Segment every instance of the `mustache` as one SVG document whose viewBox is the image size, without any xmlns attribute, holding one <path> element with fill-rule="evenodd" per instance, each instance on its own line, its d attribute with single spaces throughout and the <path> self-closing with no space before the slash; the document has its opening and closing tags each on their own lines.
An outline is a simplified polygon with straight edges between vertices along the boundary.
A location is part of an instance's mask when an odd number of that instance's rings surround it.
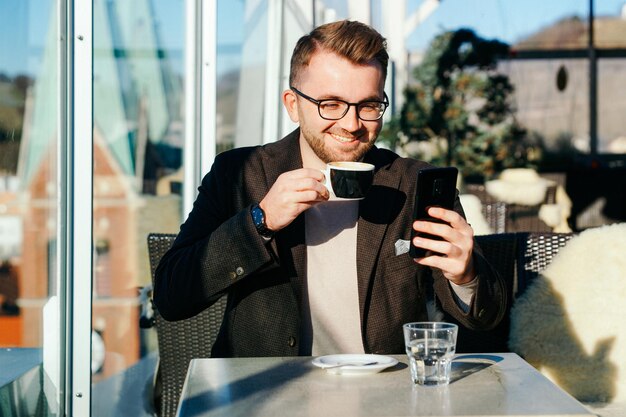
<svg viewBox="0 0 626 417">
<path fill-rule="evenodd" d="M 365 132 L 360 130 L 355 132 L 350 132 L 343 129 L 334 129 L 327 131 L 327 133 L 336 135 L 348 138 L 355 140 L 356 139 L 363 138 L 364 133 Z M 364 139 L 367 140 L 367 138 Z"/>
</svg>

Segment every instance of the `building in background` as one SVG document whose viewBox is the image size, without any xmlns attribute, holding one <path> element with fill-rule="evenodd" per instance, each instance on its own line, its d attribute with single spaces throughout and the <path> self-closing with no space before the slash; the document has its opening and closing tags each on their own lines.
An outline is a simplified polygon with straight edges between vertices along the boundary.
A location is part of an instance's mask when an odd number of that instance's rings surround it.
<svg viewBox="0 0 626 417">
<path fill-rule="evenodd" d="M 516 116 L 523 125 L 541 134 L 549 147 L 554 148 L 569 144 L 582 153 L 590 152 L 590 75 L 588 21 L 574 16 L 562 20 L 533 34 L 513 45 L 513 53 L 510 60 L 502 63 L 500 69 L 506 72 L 515 86 Z M 623 8 L 622 15 L 614 17 L 597 17 L 594 22 L 594 45 L 598 59 L 597 70 L 597 88 L 598 94 L 597 117 L 598 154 L 626 154 L 626 134 L 624 130 L 624 115 L 626 111 L 626 98 L 621 92 L 626 80 L 626 8 Z"/>
<path fill-rule="evenodd" d="M 92 369 L 102 378 L 122 371 L 137 361 L 146 350 L 154 349 L 154 341 L 142 339 L 138 326 L 140 309 L 137 289 L 151 283 L 145 237 L 150 232 L 176 232 L 180 223 L 180 181 L 176 175 L 182 163 L 182 85 L 181 76 L 174 72 L 171 59 L 161 45 L 157 22 L 150 0 L 134 1 L 131 8 L 127 2 L 98 0 L 94 2 L 94 180 L 93 184 L 94 202 L 93 328 L 104 343 L 104 359 Z M 4 176 L 0 190 L 0 236 L 2 259 L 11 268 L 19 293 L 16 310 L 11 314 L 2 309 L 0 345 L 31 347 L 42 346 L 46 336 L 43 311 L 56 285 L 56 224 L 48 219 L 55 217 L 58 203 L 57 184 L 50 181 L 57 169 L 56 112 L 58 89 L 54 37 L 50 35 L 43 56 L 42 70 L 35 83 L 29 82 L 25 96 L 23 124 L 20 145 L 8 159 L 19 161 L 12 175 Z M 52 15 L 50 33 L 56 32 L 56 20 Z"/>
</svg>

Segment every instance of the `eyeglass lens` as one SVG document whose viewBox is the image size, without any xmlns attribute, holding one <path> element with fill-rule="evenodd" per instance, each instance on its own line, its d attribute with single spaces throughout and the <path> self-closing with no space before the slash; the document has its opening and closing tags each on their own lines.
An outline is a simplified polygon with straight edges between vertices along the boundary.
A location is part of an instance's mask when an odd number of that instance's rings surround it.
<svg viewBox="0 0 626 417">
<path fill-rule="evenodd" d="M 319 108 L 320 116 L 327 119 L 335 120 L 342 119 L 349 110 L 350 104 L 342 101 L 334 100 L 321 100 L 318 106 Z M 384 103 L 372 101 L 374 102 L 362 102 L 357 105 L 357 116 L 363 120 L 370 121 L 378 120 L 382 115 L 386 107 Z"/>
</svg>

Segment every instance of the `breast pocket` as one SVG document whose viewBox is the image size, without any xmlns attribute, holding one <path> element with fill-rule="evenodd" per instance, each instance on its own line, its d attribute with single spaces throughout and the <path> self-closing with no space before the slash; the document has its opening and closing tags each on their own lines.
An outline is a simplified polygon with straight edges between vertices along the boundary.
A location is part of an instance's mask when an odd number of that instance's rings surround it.
<svg viewBox="0 0 626 417">
<path fill-rule="evenodd" d="M 384 259 L 383 266 L 382 270 L 385 275 L 389 274 L 393 272 L 398 272 L 403 270 L 407 268 L 413 268 L 413 274 L 417 266 L 417 265 L 407 252 L 398 256 L 394 256 Z"/>
</svg>

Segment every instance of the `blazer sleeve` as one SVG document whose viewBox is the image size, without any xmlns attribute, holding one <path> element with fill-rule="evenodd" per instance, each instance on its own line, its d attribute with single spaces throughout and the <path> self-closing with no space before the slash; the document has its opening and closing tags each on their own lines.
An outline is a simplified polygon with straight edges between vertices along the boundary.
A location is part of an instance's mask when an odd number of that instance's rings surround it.
<svg viewBox="0 0 626 417">
<path fill-rule="evenodd" d="M 164 255 L 156 269 L 154 283 L 154 302 L 163 318 L 170 321 L 184 319 L 194 316 L 214 303 L 233 286 L 275 263 L 275 258 L 271 246 L 257 233 L 251 218 L 249 197 L 244 191 L 242 170 L 234 168 L 242 164 L 220 154 L 216 159 L 210 172 L 205 176 L 199 189 L 199 194 L 187 219 L 181 226 L 180 231 L 171 249 Z"/>
<path fill-rule="evenodd" d="M 478 281 L 478 286 L 471 302 L 469 311 L 465 313 L 458 305 L 454 299 L 452 287 L 439 269 L 433 268 L 433 273 L 435 293 L 440 301 L 444 310 L 450 314 L 466 327 L 473 330 L 490 330 L 497 326 L 506 314 L 509 301 L 507 288 L 504 280 L 484 257 L 478 243 L 474 239 L 473 259 Z M 455 210 L 465 217 L 461 204 L 457 196 Z"/>
<path fill-rule="evenodd" d="M 482 255 L 478 249 L 474 251 L 474 261 L 477 274 L 478 286 L 471 302 L 469 311 L 466 313 L 459 307 L 454 299 L 453 292 L 448 280 L 444 277 L 440 270 L 433 270 L 435 292 L 442 305 L 443 309 L 454 317 L 462 324 L 471 330 L 490 330 L 497 326 L 504 317 L 506 313 L 508 302 L 508 294 L 503 280 Z"/>
</svg>

